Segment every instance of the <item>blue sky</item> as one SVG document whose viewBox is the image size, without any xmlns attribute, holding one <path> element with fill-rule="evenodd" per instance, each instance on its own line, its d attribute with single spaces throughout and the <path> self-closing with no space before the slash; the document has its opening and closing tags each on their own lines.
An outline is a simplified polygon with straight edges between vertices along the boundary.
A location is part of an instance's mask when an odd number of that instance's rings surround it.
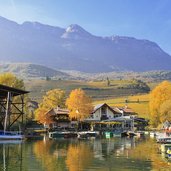
<svg viewBox="0 0 171 171">
<path fill-rule="evenodd" d="M 66 27 L 71 24 L 78 24 L 91 33 L 96 35 L 103 36 L 117 35 L 134 37 L 142 39 L 147 39 L 155 42 L 159 44 L 163 50 L 171 54 L 171 0 L 0 0 L 0 16 L 2 16 L 15 21 L 19 23 L 26 21 L 38 21 L 43 23 L 62 27 Z"/>
</svg>

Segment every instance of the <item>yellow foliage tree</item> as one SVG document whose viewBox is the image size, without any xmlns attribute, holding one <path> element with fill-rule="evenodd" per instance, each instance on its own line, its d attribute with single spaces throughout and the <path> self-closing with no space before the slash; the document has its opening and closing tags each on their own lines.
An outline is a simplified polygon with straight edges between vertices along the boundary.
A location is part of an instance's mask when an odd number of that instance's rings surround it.
<svg viewBox="0 0 171 171">
<path fill-rule="evenodd" d="M 151 121 L 152 125 L 156 127 L 157 126 L 163 121 L 163 117 L 164 118 L 168 119 L 162 114 L 167 113 L 165 112 L 161 114 L 161 110 L 164 111 L 164 109 L 163 108 L 167 106 L 165 104 L 162 108 L 161 106 L 168 100 L 171 100 L 171 83 L 167 81 L 164 81 L 156 87 L 150 94 L 150 100 L 149 104 L 151 117 Z"/>
<path fill-rule="evenodd" d="M 4 74 L 0 74 L 0 84 L 1 84 L 12 87 L 22 89 L 26 88 L 24 86 L 24 84 L 23 80 L 17 78 L 14 74 L 10 73 L 2 73 Z"/>
<path fill-rule="evenodd" d="M 0 84 L 8 86 L 15 88 L 22 89 L 24 90 L 25 88 L 24 83 L 22 79 L 18 79 L 14 74 L 10 73 L 2 73 L 4 74 L 0 74 Z M 21 101 L 20 97 L 14 97 L 13 99 L 13 103 L 14 102 L 16 103 Z M 11 121 L 15 120 L 18 115 L 13 115 L 9 118 L 11 118 Z M 14 108 L 13 109 L 12 107 L 11 112 L 16 113 L 14 112 L 19 112 Z M 27 107 L 23 108 L 25 109 L 25 114 L 27 110 Z M 26 95 L 25 102 L 26 103 L 27 101 L 27 97 Z"/>
<path fill-rule="evenodd" d="M 35 115 L 36 121 L 37 119 L 40 123 L 44 124 L 45 123 L 52 123 L 52 120 L 50 116 L 46 115 L 47 112 L 53 108 L 56 108 L 57 106 L 64 107 L 65 105 L 65 92 L 59 89 L 54 89 L 49 91 L 48 91 L 44 97 L 43 96 L 43 100 L 41 104 L 40 102 L 39 108 L 35 111 Z"/>
<path fill-rule="evenodd" d="M 166 100 L 160 107 L 160 113 L 161 117 L 160 118 L 161 122 L 167 121 L 165 120 L 171 121 L 171 98 L 170 100 Z"/>
<path fill-rule="evenodd" d="M 72 118 L 79 120 L 77 121 L 82 121 L 89 116 L 93 109 L 92 102 L 91 98 L 87 96 L 83 90 L 79 89 L 77 89 L 73 90 L 70 94 L 69 97 L 66 101 L 66 106 L 68 107 L 69 111 L 69 116 L 72 120 Z"/>
</svg>

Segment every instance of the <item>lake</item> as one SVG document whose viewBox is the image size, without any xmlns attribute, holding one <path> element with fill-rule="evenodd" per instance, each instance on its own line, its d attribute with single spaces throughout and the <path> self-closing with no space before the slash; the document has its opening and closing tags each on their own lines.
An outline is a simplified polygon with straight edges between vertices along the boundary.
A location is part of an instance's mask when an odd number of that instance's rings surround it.
<svg viewBox="0 0 171 171">
<path fill-rule="evenodd" d="M 44 138 L 43 140 L 31 141 L 23 141 L 25 142 L 16 141 L 11 143 L 7 142 L 0 142 L 0 169 L 3 171 L 98 171 L 154 171 L 171 171 L 171 162 L 167 161 L 167 159 L 158 152 L 158 144 L 156 144 L 155 140 L 148 138 L 139 139 L 135 138 L 122 138 L 100 139 L 81 140 L 75 139 L 63 139 L 49 140 Z"/>
</svg>

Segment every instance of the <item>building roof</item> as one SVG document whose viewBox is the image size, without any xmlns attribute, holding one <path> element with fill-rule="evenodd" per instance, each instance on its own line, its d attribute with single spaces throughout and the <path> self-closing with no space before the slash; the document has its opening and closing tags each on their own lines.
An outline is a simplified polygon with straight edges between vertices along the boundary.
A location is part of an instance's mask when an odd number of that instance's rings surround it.
<svg viewBox="0 0 171 171">
<path fill-rule="evenodd" d="M 62 109 L 58 107 L 56 108 L 54 108 L 48 111 L 46 114 L 57 115 L 68 115 L 69 114 L 69 110 L 67 109 Z"/>
<path fill-rule="evenodd" d="M 125 106 L 122 110 L 126 113 L 135 113 L 132 109 L 126 106 L 126 108 Z"/>
<path fill-rule="evenodd" d="M 0 84 L 0 98 L 2 98 L 2 99 L 7 97 L 9 91 L 10 92 L 12 93 L 12 96 L 16 96 L 29 93 L 29 91 L 27 91 L 15 88 Z"/>
<path fill-rule="evenodd" d="M 98 110 L 100 108 L 107 103 L 102 103 L 104 104 L 98 104 L 95 106 L 94 107 L 94 111 Z"/>
<path fill-rule="evenodd" d="M 54 110 L 56 114 L 69 114 L 69 110 L 67 109 L 55 108 Z"/>
<path fill-rule="evenodd" d="M 117 113 L 123 114 L 122 113 L 122 112 L 118 107 L 114 107 L 113 110 Z"/>
<path fill-rule="evenodd" d="M 134 109 L 132 109 L 127 106 L 123 107 L 114 107 L 113 109 L 117 111 L 120 111 L 121 114 L 123 110 L 124 113 L 129 113 L 134 114 L 136 113 L 132 110 Z"/>
<path fill-rule="evenodd" d="M 120 112 L 119 113 L 121 112 L 115 110 L 107 104 L 105 103 L 101 104 L 99 104 L 95 106 L 94 105 L 94 109 L 92 113 L 94 113 L 99 109 L 104 106 L 107 106 L 112 112 L 116 113 Z"/>
</svg>

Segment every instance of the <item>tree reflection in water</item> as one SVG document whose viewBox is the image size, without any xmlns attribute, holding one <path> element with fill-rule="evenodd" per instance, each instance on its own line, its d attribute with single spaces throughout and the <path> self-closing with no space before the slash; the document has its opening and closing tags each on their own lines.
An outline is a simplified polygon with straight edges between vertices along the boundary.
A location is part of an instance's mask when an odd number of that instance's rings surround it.
<svg viewBox="0 0 171 171">
<path fill-rule="evenodd" d="M 77 144 L 70 144 L 68 149 L 67 152 L 66 164 L 69 170 L 70 171 L 74 171 L 85 170 L 91 163 L 93 159 L 93 152 L 87 144 L 81 142 Z"/>
<path fill-rule="evenodd" d="M 164 170 L 162 169 L 166 170 L 164 171 L 171 170 L 171 163 L 166 160 L 168 159 L 162 159 L 161 153 L 160 155 L 159 152 L 159 147 L 160 145 L 156 143 L 153 139 L 148 139 L 147 141 L 143 141 L 143 142 L 138 144 L 135 149 L 131 149 L 129 152 L 130 157 L 135 159 L 148 161 L 149 162 L 151 163 L 152 170 Z"/>
<path fill-rule="evenodd" d="M 65 163 L 64 159 L 66 156 L 66 148 L 67 144 L 62 142 L 48 141 L 37 141 L 34 145 L 33 149 L 34 149 L 35 154 L 38 160 L 41 161 L 42 167 L 44 167 L 45 170 L 49 171 L 58 170 L 63 171 L 61 170 L 66 170 L 65 167 Z"/>
</svg>

